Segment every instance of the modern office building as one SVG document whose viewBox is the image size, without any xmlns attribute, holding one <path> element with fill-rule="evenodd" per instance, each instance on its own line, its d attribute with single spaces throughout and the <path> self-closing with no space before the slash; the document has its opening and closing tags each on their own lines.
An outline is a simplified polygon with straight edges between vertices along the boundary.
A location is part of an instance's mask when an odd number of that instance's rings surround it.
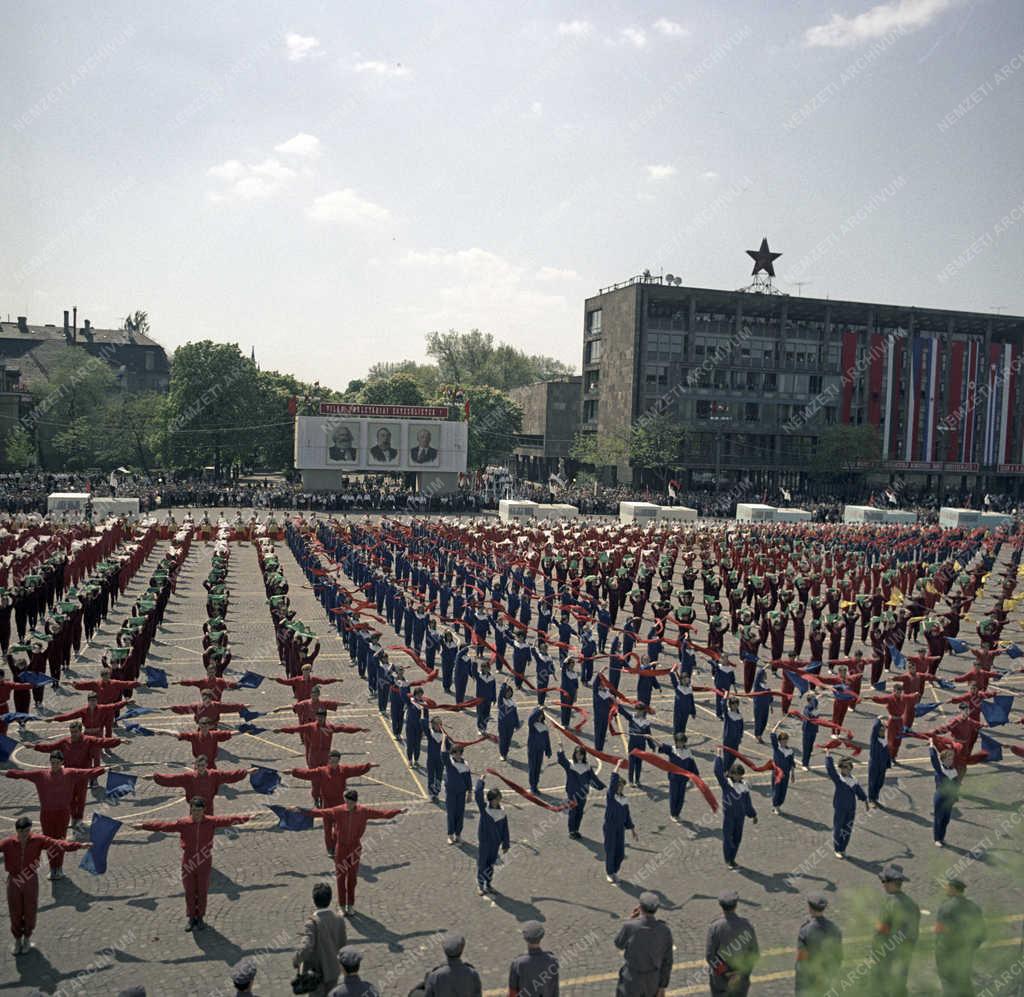
<svg viewBox="0 0 1024 997">
<path fill-rule="evenodd" d="M 978 486 L 1018 493 L 1024 483 L 1024 392 L 1019 374 L 1024 350 L 1024 317 L 781 295 L 762 279 L 755 289 L 732 291 L 683 286 L 679 279 L 646 274 L 603 289 L 584 303 L 582 431 L 622 435 L 645 413 L 669 412 L 686 425 L 685 473 L 726 482 L 750 475 L 768 487 L 800 482 L 812 462 L 818 436 L 830 424 L 872 425 L 881 436 L 881 458 L 873 472 L 909 480 L 929 476 L 928 484 L 940 489 Z M 629 467 L 621 467 L 618 480 L 632 476 Z"/>
<path fill-rule="evenodd" d="M 542 482 L 547 481 L 550 474 L 559 472 L 559 461 L 566 461 L 575 436 L 579 428 L 581 401 L 582 378 L 576 375 L 532 384 L 510 390 L 508 394 L 523 412 L 521 433 L 517 434 L 513 455 L 516 473 L 519 477 Z"/>
</svg>

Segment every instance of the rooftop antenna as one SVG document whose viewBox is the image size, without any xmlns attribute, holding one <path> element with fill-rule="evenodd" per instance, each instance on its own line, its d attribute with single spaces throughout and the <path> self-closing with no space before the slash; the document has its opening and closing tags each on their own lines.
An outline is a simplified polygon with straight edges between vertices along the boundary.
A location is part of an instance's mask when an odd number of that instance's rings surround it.
<svg viewBox="0 0 1024 997">
<path fill-rule="evenodd" d="M 796 286 L 798 290 L 798 296 L 802 296 L 802 287 L 807 285 L 814 281 L 794 281 L 792 286 Z"/>
<path fill-rule="evenodd" d="M 990 306 L 992 311 L 994 311 L 997 315 L 1001 313 L 1008 306 Z"/>
</svg>

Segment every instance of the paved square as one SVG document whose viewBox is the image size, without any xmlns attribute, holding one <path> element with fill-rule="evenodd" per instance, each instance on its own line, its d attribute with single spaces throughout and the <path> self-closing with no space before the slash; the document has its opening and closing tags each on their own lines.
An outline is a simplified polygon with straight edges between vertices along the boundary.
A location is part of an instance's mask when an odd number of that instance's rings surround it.
<svg viewBox="0 0 1024 997">
<path fill-rule="evenodd" d="M 688 793 L 681 826 L 669 820 L 665 774 L 645 770 L 643 787 L 628 794 L 640 841 L 628 843 L 620 884 L 605 882 L 601 838 L 603 794 L 591 794 L 579 842 L 567 838 L 565 820 L 506 792 L 513 847 L 497 871 L 493 898 L 479 898 L 475 888 L 475 807 L 469 807 L 464 844 L 446 848 L 444 809 L 429 802 L 423 773 L 411 770 L 285 543 L 278 544 L 294 607 L 323 643 L 315 672 L 345 679 L 324 692 L 349 702 L 340 715 L 366 732 L 336 736 L 345 764 L 374 760 L 379 766 L 357 781 L 362 803 L 407 808 L 406 815 L 368 830 L 349 940 L 364 949 L 363 975 L 387 995 L 403 995 L 442 959 L 439 935 L 456 927 L 467 936 L 466 958 L 482 972 L 485 993 L 504 994 L 509 960 L 524 948 L 518 927 L 529 918 L 546 922 L 545 945 L 562 957 L 563 995 L 613 994 L 620 959 L 610 940 L 644 888 L 658 892 L 677 945 L 670 994 L 707 993 L 703 956 L 705 927 L 717 913 L 716 895 L 727 886 L 741 892 L 740 912 L 754 920 L 763 954 L 751 993 L 791 994 L 794 941 L 806 909 L 802 894 L 818 888 L 833 898 L 830 913 L 844 929 L 849 969 L 864 955 L 880 893 L 876 874 L 889 860 L 901 862 L 911 877 L 906 889 L 927 912 L 941 903 L 938 883 L 954 865 L 990 918 L 990 946 L 977 960 L 984 976 L 1016 973 L 992 993 L 1014 993 L 1024 974 L 1020 961 L 1024 902 L 1024 763 L 1007 750 L 1005 762 L 971 767 L 945 849 L 933 848 L 931 830 L 933 778 L 924 742 L 909 741 L 889 779 L 886 810 L 859 814 L 846 862 L 834 858 L 831 842 L 831 788 L 818 751 L 811 773 L 798 772 L 783 816 L 772 816 L 766 774 L 752 778 L 760 824 L 747 827 L 737 872 L 725 869 L 721 852 L 721 821 L 695 792 Z M 258 720 L 265 733 L 236 736 L 221 753 L 220 766 L 268 765 L 283 771 L 285 784 L 272 798 L 255 794 L 246 781 L 224 788 L 216 813 L 258 812 L 233 838 L 217 834 L 206 932 L 186 935 L 177 838 L 133 829 L 130 823 L 185 816 L 182 793 L 140 781 L 136 795 L 112 806 L 96 795 L 87 808 L 123 820 L 104 877 L 90 876 L 70 855 L 64 882 L 42 881 L 36 951 L 15 961 L 4 948 L 0 991 L 111 995 L 124 986 L 143 982 L 151 994 L 231 994 L 228 967 L 248 953 L 259 959 L 256 993 L 290 994 L 291 959 L 315 882 L 335 879 L 320 831 L 282 832 L 265 804 L 309 805 L 308 785 L 285 772 L 304 763 L 298 738 L 273 730 L 292 721 L 290 690 L 267 680 L 258 689 L 229 691 L 223 698 L 260 711 L 287 710 Z M 170 679 L 199 678 L 210 546 L 193 544 L 148 663 L 168 670 Z M 254 546 L 233 544 L 230 561 L 232 669 L 282 676 Z M 181 767 L 190 759 L 187 744 L 160 737 L 136 737 L 119 746 L 106 764 L 139 776 Z M 689 729 L 698 766 L 717 796 L 711 762 L 722 731 L 706 694 Z M 466 749 L 474 775 L 490 765 L 525 783 L 525 728 L 504 767 L 490 742 Z M 39 814 L 31 787 L 0 779 L 0 821 L 6 834 L 19 814 Z M 91 677 L 128 607 L 125 599 L 72 667 L 76 677 Z M 925 915 L 911 993 L 938 994 Z M 138 704 L 153 707 L 196 700 L 195 689 L 172 686 L 169 690 L 139 689 Z M 672 694 L 668 684 L 656 697 L 655 738 L 671 740 Z M 46 707 L 68 710 L 84 703 L 84 695 L 66 688 L 46 695 Z M 847 717 L 860 742 L 880 708 L 870 703 Z M 551 761 L 541 787 L 556 802 L 564 790 L 563 772 Z M 183 729 L 191 725 L 170 712 L 140 718 L 150 728 Z M 461 714 L 445 718 L 456 737 L 473 737 L 473 717 Z M 31 722 L 21 739 L 53 737 L 62 726 Z M 37 767 L 45 758 L 20 746 L 11 763 Z M 1022 743 L 1015 723 L 995 731 L 1004 747 Z M 943 676 L 969 669 L 970 656 L 945 658 Z M 762 760 L 768 754 L 747 734 L 742 750 Z M 1016 610 L 1005 637 L 1019 641 L 1024 635 Z M 524 691 L 517 700 L 524 721 L 534 702 Z M 854 973 L 845 994 L 868 993 Z M 129 588 L 129 596 L 145 586 L 145 569 Z M 1020 690 L 1019 673 L 999 683 Z M 590 691 L 581 687 L 580 704 L 588 708 Z M 991 586 L 976 606 L 991 605 Z M 623 676 L 623 690 L 632 694 L 632 677 Z M 854 772 L 864 783 L 866 760 Z M 610 738 L 607 750 L 626 752 Z M 439 682 L 428 693 L 442 699 Z"/>
</svg>

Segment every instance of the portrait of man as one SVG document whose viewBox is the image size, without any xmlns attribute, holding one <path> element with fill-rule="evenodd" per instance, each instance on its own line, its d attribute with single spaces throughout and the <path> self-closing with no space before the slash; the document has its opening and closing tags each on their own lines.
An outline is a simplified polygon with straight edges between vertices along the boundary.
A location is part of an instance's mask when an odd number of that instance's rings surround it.
<svg viewBox="0 0 1024 997">
<path fill-rule="evenodd" d="M 415 427 L 410 425 L 410 436 L 415 428 L 416 445 L 411 448 L 410 459 L 413 464 L 432 464 L 438 461 L 438 450 L 432 444 L 435 432 L 439 434 L 438 426 L 421 426 Z"/>
<path fill-rule="evenodd" d="M 356 436 L 351 425 L 343 424 L 328 429 L 329 438 L 328 455 L 330 461 L 334 462 L 353 463 L 357 461 L 357 455 Z"/>
<path fill-rule="evenodd" d="M 399 452 L 393 443 L 399 427 L 391 425 L 370 426 L 370 438 L 375 440 L 368 453 L 373 462 L 383 464 L 388 464 L 396 462 Z"/>
</svg>

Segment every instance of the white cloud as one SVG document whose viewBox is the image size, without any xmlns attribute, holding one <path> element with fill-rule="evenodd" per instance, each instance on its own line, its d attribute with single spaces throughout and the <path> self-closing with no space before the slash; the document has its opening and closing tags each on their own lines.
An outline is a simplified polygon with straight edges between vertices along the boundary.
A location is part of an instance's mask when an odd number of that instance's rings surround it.
<svg viewBox="0 0 1024 997">
<path fill-rule="evenodd" d="M 621 34 L 623 41 L 632 45 L 637 48 L 643 48 L 647 41 L 645 32 L 641 29 L 633 27 L 622 29 Z"/>
<path fill-rule="evenodd" d="M 207 175 L 225 182 L 222 189 L 210 195 L 210 200 L 215 202 L 227 200 L 232 197 L 244 200 L 264 199 L 278 193 L 292 179 L 297 175 L 295 171 L 271 157 L 259 163 L 247 164 L 237 160 L 229 160 L 208 169 Z"/>
<path fill-rule="evenodd" d="M 852 47 L 884 36 L 893 32 L 906 32 L 924 28 L 943 12 L 953 6 L 955 0 L 896 0 L 896 2 L 877 5 L 851 19 L 835 13 L 828 23 L 813 26 L 804 32 L 804 45 L 808 47 L 828 47 L 833 48 Z"/>
<path fill-rule="evenodd" d="M 565 269 L 546 266 L 540 268 L 535 275 L 538 280 L 579 280 L 579 275 L 574 269 Z"/>
<path fill-rule="evenodd" d="M 410 75 L 410 69 L 400 63 L 392 63 L 375 60 L 364 60 L 356 63 L 353 68 L 356 73 L 371 73 L 379 76 L 392 77 L 402 77 Z"/>
<path fill-rule="evenodd" d="M 348 224 L 363 224 L 385 221 L 391 217 L 390 211 L 386 208 L 363 198 L 352 188 L 344 188 L 317 197 L 307 211 L 307 217 L 317 222 Z"/>
<path fill-rule="evenodd" d="M 288 33 L 285 38 L 286 53 L 289 61 L 301 61 L 309 57 L 321 55 L 319 40 L 313 36 L 303 36 L 296 33 Z"/>
<path fill-rule="evenodd" d="M 666 37 L 684 37 L 689 35 L 689 30 L 679 23 L 665 18 L 659 18 L 652 26 L 654 30 Z"/>
<path fill-rule="evenodd" d="M 700 178 L 706 180 L 713 180 L 718 179 L 718 173 L 712 170 L 708 170 L 700 173 Z"/>
<path fill-rule="evenodd" d="M 660 180 L 668 178 L 675 175 L 677 171 L 674 166 L 667 164 L 651 164 L 646 167 L 648 174 L 650 180 Z"/>
<path fill-rule="evenodd" d="M 562 36 L 585 37 L 589 35 L 593 32 L 593 26 L 589 21 L 581 20 L 574 20 L 567 22 L 559 22 L 557 29 L 557 33 Z"/>
<path fill-rule="evenodd" d="M 290 139 L 275 146 L 273 150 L 284 155 L 302 158 L 315 158 L 319 156 L 321 147 L 320 140 L 315 136 L 305 133 L 298 133 Z"/>
<path fill-rule="evenodd" d="M 530 107 L 530 115 L 538 118 L 542 116 L 543 112 L 543 104 L 539 101 L 534 101 Z"/>
</svg>

